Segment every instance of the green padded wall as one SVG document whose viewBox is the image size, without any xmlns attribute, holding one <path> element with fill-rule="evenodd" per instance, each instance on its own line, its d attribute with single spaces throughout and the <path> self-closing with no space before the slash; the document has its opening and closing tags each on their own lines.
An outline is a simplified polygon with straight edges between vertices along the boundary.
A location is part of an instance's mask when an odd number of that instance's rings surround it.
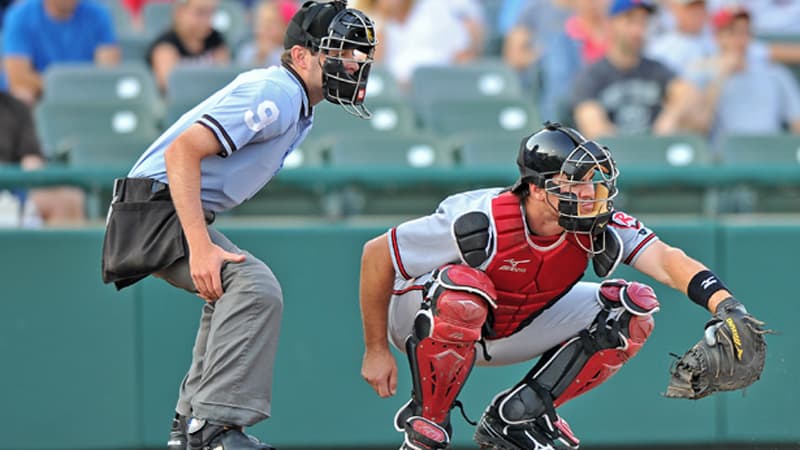
<svg viewBox="0 0 800 450">
<path fill-rule="evenodd" d="M 800 332 L 796 322 L 799 312 L 797 288 L 797 259 L 800 248 L 800 229 L 794 224 L 748 224 L 732 221 L 722 229 L 721 239 L 727 282 L 752 312 L 779 334 L 767 337 L 768 353 L 765 370 L 761 380 L 742 393 L 730 393 L 720 397 L 724 402 L 721 413 L 727 435 L 731 440 L 755 440 L 794 441 L 800 446 L 800 431 L 795 423 L 799 417 L 800 393 L 797 384 L 800 373 Z"/>
<path fill-rule="evenodd" d="M 118 294 L 100 282 L 100 234 L 97 230 L 62 232 L 0 232 L 0 278 L 2 282 L 0 325 L 0 428 L 4 437 L 0 445 L 4 449 L 51 448 L 111 448 L 138 444 L 141 432 L 139 417 L 141 390 L 139 371 L 141 363 L 138 343 L 141 331 L 134 290 Z"/>
<path fill-rule="evenodd" d="M 3 312 L 0 316 L 0 389 L 1 450 L 54 449 L 163 448 L 179 384 L 189 360 L 201 303 L 198 298 L 152 278 L 119 293 L 100 282 L 99 264 L 102 230 L 44 232 L 0 231 Z M 643 443 L 800 441 L 800 433 L 794 423 L 800 396 L 792 381 L 800 372 L 797 360 L 798 334 L 788 322 L 798 310 L 791 296 L 792 264 L 800 239 L 800 224 L 752 226 L 706 222 L 651 224 L 665 241 L 676 244 L 716 269 L 751 309 L 783 334 L 769 337 L 770 352 L 763 379 L 745 392 L 716 396 L 694 402 L 662 398 L 668 378 L 669 352 L 682 353 L 699 338 L 707 314 L 666 286 L 655 286 L 662 304 L 653 335 L 640 353 L 605 385 L 565 405 L 560 411 L 586 446 Z M 362 243 L 386 228 L 333 225 L 293 229 L 276 227 L 222 228 L 235 243 L 267 261 L 282 283 L 286 301 L 276 369 L 273 410 L 275 417 L 255 427 L 252 431 L 280 448 L 313 447 L 396 446 L 400 437 L 391 426 L 392 416 L 411 390 L 405 356 L 399 355 L 400 384 L 397 398 L 379 399 L 359 376 L 363 349 L 358 300 L 358 270 Z M 515 383 L 531 366 L 524 364 L 501 368 L 476 368 L 460 398 L 474 420 L 497 391 Z M 455 411 L 455 445 L 469 445 L 471 430 Z M 629 268 L 621 268 L 615 276 L 648 281 Z M 766 247 L 769 260 L 754 259 Z"/>
</svg>

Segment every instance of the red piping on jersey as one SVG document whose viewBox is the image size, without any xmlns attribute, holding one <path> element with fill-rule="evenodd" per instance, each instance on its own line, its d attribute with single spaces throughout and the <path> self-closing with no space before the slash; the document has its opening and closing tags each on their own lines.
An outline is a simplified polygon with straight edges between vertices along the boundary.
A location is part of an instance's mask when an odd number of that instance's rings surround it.
<svg viewBox="0 0 800 450">
<path fill-rule="evenodd" d="M 642 248 L 642 247 L 653 239 L 656 235 L 653 233 L 638 244 L 628 257 L 628 258 L 625 259 L 624 264 L 630 264 L 630 263 L 636 255 Z"/>
<path fill-rule="evenodd" d="M 406 271 L 401 260 L 399 249 L 397 242 L 397 230 L 395 226 L 391 230 L 391 235 L 392 247 L 395 257 L 396 263 L 397 261 L 397 266 L 402 276 L 407 280 L 412 278 Z"/>
<path fill-rule="evenodd" d="M 402 295 L 412 291 L 418 290 L 420 291 L 424 290 L 424 286 L 422 285 L 411 285 L 411 286 L 398 290 L 393 290 L 393 295 Z"/>
</svg>

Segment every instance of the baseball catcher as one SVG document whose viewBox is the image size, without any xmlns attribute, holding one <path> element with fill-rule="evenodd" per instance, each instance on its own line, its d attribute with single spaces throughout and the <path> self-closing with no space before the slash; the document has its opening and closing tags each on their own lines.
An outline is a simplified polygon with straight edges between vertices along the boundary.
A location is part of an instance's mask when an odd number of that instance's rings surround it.
<svg viewBox="0 0 800 450">
<path fill-rule="evenodd" d="M 622 263 L 680 292 L 712 314 L 703 339 L 675 365 L 668 397 L 700 398 L 716 391 L 743 388 L 759 378 L 765 362 L 764 324 L 753 317 L 707 266 L 666 242 L 635 217 L 613 208 L 619 171 L 609 149 L 560 124 L 549 123 L 521 140 L 516 163 L 521 176 L 513 186 L 484 189 L 450 195 L 432 214 L 401 223 L 366 243 L 362 257 L 360 299 L 365 342 L 362 376 L 382 398 L 396 395 L 398 368 L 390 344 L 406 353 L 413 386 L 411 395 L 394 416 L 394 428 L 404 434 L 400 450 L 442 450 L 451 446 L 453 430 L 450 415 L 475 366 L 499 366 L 531 361 L 530 371 L 495 394 L 475 428 L 473 439 L 484 450 L 552 450 L 556 448 L 579 449 L 580 440 L 562 415 L 559 407 L 608 381 L 636 356 L 651 335 L 661 305 L 652 287 L 636 281 L 610 278 L 615 269 Z M 589 264 L 603 282 L 582 281 Z"/>
<path fill-rule="evenodd" d="M 763 335 L 771 331 L 763 328 L 764 323 L 748 313 L 743 305 L 731 296 L 719 304 L 711 320 L 706 324 L 704 337 L 673 364 L 671 371 L 672 376 L 665 395 L 674 398 L 700 399 L 718 391 L 727 391 L 745 388 L 759 379 L 765 364 L 766 344 Z"/>
</svg>

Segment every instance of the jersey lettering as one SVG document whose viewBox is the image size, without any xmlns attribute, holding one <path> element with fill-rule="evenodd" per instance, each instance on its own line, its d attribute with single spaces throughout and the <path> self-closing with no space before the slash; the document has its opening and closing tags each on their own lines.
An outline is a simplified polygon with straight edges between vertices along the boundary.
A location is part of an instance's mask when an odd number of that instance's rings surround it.
<svg viewBox="0 0 800 450">
<path fill-rule="evenodd" d="M 244 114 L 244 120 L 249 129 L 255 132 L 259 132 L 272 123 L 279 117 L 279 111 L 276 104 L 270 100 L 265 100 L 257 106 L 255 115 L 252 110 L 247 110 Z M 256 114 L 258 117 L 258 121 L 253 121 Z"/>
<path fill-rule="evenodd" d="M 618 211 L 613 214 L 612 219 L 614 223 L 622 227 L 626 228 L 630 228 L 637 229 L 641 227 L 637 219 L 621 211 Z"/>
</svg>

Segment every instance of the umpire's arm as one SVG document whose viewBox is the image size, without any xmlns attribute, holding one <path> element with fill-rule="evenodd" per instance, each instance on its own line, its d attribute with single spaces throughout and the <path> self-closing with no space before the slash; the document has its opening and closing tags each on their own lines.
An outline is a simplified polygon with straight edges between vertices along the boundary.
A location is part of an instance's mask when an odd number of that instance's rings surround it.
<svg viewBox="0 0 800 450">
<path fill-rule="evenodd" d="M 235 255 L 228 254 L 211 242 L 204 216 L 200 194 L 201 186 L 201 162 L 204 158 L 213 157 L 223 150 L 214 133 L 203 125 L 193 124 L 176 138 L 166 150 L 164 156 L 170 193 L 189 247 L 191 275 L 200 296 L 209 301 L 217 300 L 222 294 L 220 271 L 224 260 L 238 260 Z"/>
</svg>

